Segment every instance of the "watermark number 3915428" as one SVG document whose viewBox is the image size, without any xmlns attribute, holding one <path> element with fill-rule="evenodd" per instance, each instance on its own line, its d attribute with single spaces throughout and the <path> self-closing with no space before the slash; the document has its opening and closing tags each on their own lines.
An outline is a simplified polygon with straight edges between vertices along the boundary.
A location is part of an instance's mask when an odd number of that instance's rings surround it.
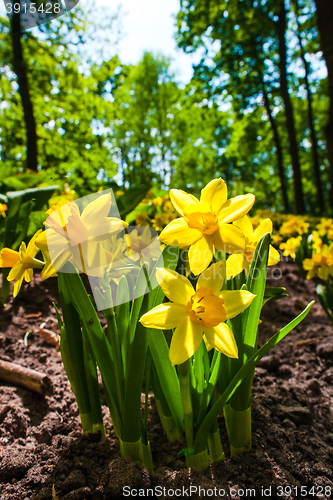
<svg viewBox="0 0 333 500">
<path fill-rule="evenodd" d="M 51 21 L 56 18 L 61 16 L 72 9 L 78 4 L 79 0 L 4 0 L 5 9 L 10 18 L 13 31 L 19 31 L 26 30 Z"/>
</svg>

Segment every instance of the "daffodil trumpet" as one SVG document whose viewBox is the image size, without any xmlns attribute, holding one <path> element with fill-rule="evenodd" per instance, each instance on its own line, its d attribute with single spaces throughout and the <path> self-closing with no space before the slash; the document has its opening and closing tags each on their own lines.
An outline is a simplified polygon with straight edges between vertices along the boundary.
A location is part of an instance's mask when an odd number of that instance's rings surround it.
<svg viewBox="0 0 333 500">
<path fill-rule="evenodd" d="M 212 181 L 202 189 L 200 201 L 194 196 L 178 189 L 171 189 L 170 194 L 171 202 L 181 217 L 172 221 L 163 230 L 160 236 L 161 241 L 169 245 L 179 246 L 181 248 L 189 248 L 189 257 L 190 269 L 194 275 L 200 274 L 211 262 L 215 248 L 224 252 L 231 254 L 245 251 L 245 240 L 242 231 L 231 223 L 243 217 L 251 208 L 255 199 L 254 194 L 248 194 L 229 199 L 226 183 L 220 178 Z"/>
</svg>

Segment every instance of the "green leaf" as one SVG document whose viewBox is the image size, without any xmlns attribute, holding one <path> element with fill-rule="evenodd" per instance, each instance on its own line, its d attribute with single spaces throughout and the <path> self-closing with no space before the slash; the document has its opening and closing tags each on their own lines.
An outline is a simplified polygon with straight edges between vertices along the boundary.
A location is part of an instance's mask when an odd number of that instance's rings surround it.
<svg viewBox="0 0 333 500">
<path fill-rule="evenodd" d="M 88 332 L 93 354 L 99 367 L 108 396 L 108 402 L 112 419 L 116 432 L 119 433 L 121 429 L 121 405 L 116 391 L 117 387 L 115 376 L 114 365 L 111 347 L 103 330 L 94 307 L 87 293 L 80 277 L 71 263 L 67 262 L 63 269 L 67 272 L 60 273 L 71 301 L 78 313 Z"/>
<path fill-rule="evenodd" d="M 147 193 L 150 187 L 144 186 L 133 186 L 126 190 L 124 194 L 116 198 L 116 201 L 120 215 L 123 218 L 133 210 L 134 210 L 136 206 L 140 203 Z"/>
<path fill-rule="evenodd" d="M 48 201 L 50 197 L 58 187 L 58 185 L 54 185 L 52 186 L 48 186 L 36 188 L 27 189 L 19 191 L 10 191 L 6 193 L 9 203 L 14 200 L 20 197 L 22 198 L 22 203 L 27 201 L 34 200 L 35 202 L 34 208 L 36 211 L 41 210 Z"/>
<path fill-rule="evenodd" d="M 160 384 L 179 432 L 181 433 L 183 429 L 183 418 L 184 418 L 180 392 L 179 380 L 174 366 L 172 366 L 169 356 L 169 347 L 162 330 L 147 329 L 149 347 L 156 370 Z"/>
<path fill-rule="evenodd" d="M 268 233 L 260 239 L 257 245 L 246 284 L 246 289 L 255 295 L 251 305 L 241 314 L 230 321 L 238 348 L 238 359 L 229 359 L 230 372 L 228 382 L 232 379 L 239 370 L 253 354 L 257 347 L 257 341 L 258 325 L 264 296 L 270 240 L 270 234 Z M 249 374 L 249 376 L 241 387 L 237 392 L 231 402 L 232 408 L 240 410 L 247 409 L 250 403 L 253 375 Z"/>
<path fill-rule="evenodd" d="M 122 276 L 119 281 L 116 292 L 116 318 L 119 336 L 120 343 L 124 365 L 124 372 L 126 373 L 125 369 L 126 365 L 125 360 L 126 360 L 127 352 L 125 339 L 128 337 L 128 333 L 130 318 L 129 288 L 127 280 L 125 276 Z"/>
</svg>

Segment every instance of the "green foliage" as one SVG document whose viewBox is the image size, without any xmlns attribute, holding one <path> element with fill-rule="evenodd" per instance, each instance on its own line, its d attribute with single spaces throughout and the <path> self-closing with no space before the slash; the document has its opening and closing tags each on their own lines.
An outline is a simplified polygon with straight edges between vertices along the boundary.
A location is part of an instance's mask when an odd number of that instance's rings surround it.
<svg viewBox="0 0 333 500">
<path fill-rule="evenodd" d="M 56 22 L 39 27 L 39 32 L 23 32 L 21 40 L 34 115 L 37 126 L 39 175 L 48 184 L 68 185 L 80 196 L 108 187 L 129 186 L 192 188 L 197 191 L 213 177 L 222 176 L 228 183 L 231 196 L 238 192 L 256 192 L 257 208 L 266 206 L 282 211 L 285 207 L 284 195 L 292 200 L 292 163 L 290 157 L 284 105 L 280 87 L 278 28 L 278 4 L 272 0 L 257 3 L 250 0 L 190 0 L 182 3 L 178 17 L 178 44 L 187 51 L 199 51 L 202 55 L 191 82 L 183 89 L 170 70 L 170 60 L 160 55 L 145 53 L 138 65 L 125 65 L 111 49 L 107 33 L 115 33 L 112 47 L 116 47 L 119 11 L 111 15 L 87 15 L 78 7 Z M 313 149 L 308 112 L 308 95 L 304 78 L 303 49 L 308 69 L 323 195 L 325 200 L 329 183 L 329 169 L 324 131 L 328 116 L 328 100 L 326 80 L 316 72 L 320 49 L 314 0 L 294 0 L 287 4 L 287 79 L 293 109 L 306 209 L 312 213 L 319 212 L 316 188 L 313 178 Z M 35 173 L 25 172 L 26 146 L 24 114 L 13 64 L 13 53 L 9 22 L 3 17 L 0 24 L 1 69 L 0 152 L 0 191 L 21 190 L 32 186 Z M 281 149 L 281 172 L 278 166 L 278 145 Z"/>
</svg>

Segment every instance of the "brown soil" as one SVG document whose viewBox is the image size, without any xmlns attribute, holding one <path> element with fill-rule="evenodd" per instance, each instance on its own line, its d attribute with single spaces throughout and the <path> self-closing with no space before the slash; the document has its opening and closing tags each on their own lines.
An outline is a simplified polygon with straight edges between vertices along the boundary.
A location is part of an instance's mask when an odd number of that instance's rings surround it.
<svg viewBox="0 0 333 500">
<path fill-rule="evenodd" d="M 0 381 L 0 500 L 105 500 L 123 498 L 132 495 L 160 498 L 182 497 L 201 498 L 206 497 L 231 499 L 254 498 L 292 499 L 297 498 L 330 498 L 333 487 L 333 435 L 332 430 L 333 408 L 333 328 L 317 301 L 307 318 L 262 360 L 256 370 L 252 407 L 252 451 L 246 455 L 230 458 L 228 454 L 228 445 L 222 417 L 220 424 L 227 457 L 224 462 L 214 464 L 204 473 L 186 469 L 179 445 L 172 445 L 165 439 L 151 396 L 150 423 L 150 438 L 156 474 L 150 477 L 146 470 L 138 468 L 130 459 L 120 458 L 118 442 L 114 434 L 107 407 L 103 406 L 107 436 L 101 439 L 97 436 L 83 437 L 80 428 L 77 405 L 64 371 L 59 352 L 41 338 L 38 329 L 43 321 L 50 330 L 56 323 L 52 300 L 58 301 L 56 281 L 41 282 L 37 274 L 30 285 L 23 288 L 16 300 L 11 300 L 0 316 L 0 359 L 15 362 L 48 375 L 53 383 L 53 395 L 43 397 L 29 390 Z M 279 280 L 268 280 L 270 286 L 286 286 L 290 298 L 266 305 L 263 311 L 260 329 L 260 345 L 298 313 L 315 297 L 315 283 L 306 281 L 299 275 L 294 265 L 284 263 L 280 265 L 282 276 Z"/>
</svg>

